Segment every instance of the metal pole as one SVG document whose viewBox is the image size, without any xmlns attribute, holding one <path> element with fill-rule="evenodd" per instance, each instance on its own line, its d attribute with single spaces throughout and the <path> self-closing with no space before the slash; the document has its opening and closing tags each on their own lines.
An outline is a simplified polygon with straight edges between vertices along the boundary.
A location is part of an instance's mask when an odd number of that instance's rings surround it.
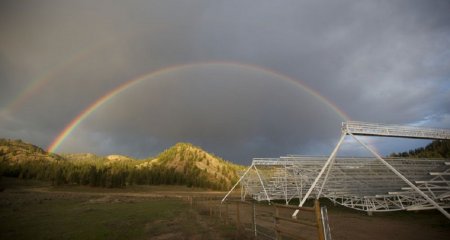
<svg viewBox="0 0 450 240">
<path fill-rule="evenodd" d="M 388 168 L 393 172 L 412 188 L 418 193 L 422 196 L 430 203 L 434 206 L 449 219 L 450 219 L 450 214 L 444 209 L 440 206 L 432 199 L 427 195 L 424 193 L 405 177 L 387 162 L 376 152 L 349 132 L 347 133 L 350 135 L 358 142 L 368 150 L 379 160 Z"/>
<path fill-rule="evenodd" d="M 339 139 L 338 143 L 332 152 L 330 156 L 323 167 L 311 186 L 307 192 L 304 196 L 302 200 L 299 205 L 301 208 L 315 187 L 318 181 L 324 172 L 326 168 L 327 168 L 331 161 L 335 156 L 347 133 L 343 132 L 340 139 Z M 299 211 L 300 210 L 295 210 L 295 211 L 292 216 L 294 218 L 296 217 Z"/>
<path fill-rule="evenodd" d="M 232 188 L 224 197 L 221 202 L 222 204 L 228 196 L 235 188 L 240 182 L 249 171 L 254 165 L 252 164 L 245 172 L 236 183 Z"/>
<path fill-rule="evenodd" d="M 294 177 L 294 180 L 297 192 L 296 193 L 298 194 L 299 200 L 302 196 L 301 195 L 303 187 L 302 186 L 302 178 L 300 178 L 300 181 L 301 185 L 299 190 L 298 182 L 298 178 L 296 177 Z M 293 194 L 289 201 L 293 199 L 293 198 L 297 195 Z M 294 173 L 295 175 L 295 172 Z"/>
<path fill-rule="evenodd" d="M 256 218 L 256 214 L 255 203 L 254 201 L 252 204 L 253 209 L 252 207 L 253 218 L 252 221 L 253 219 L 254 232 L 255 240 L 257 236 Z"/>
<path fill-rule="evenodd" d="M 334 156 L 329 166 L 323 182 L 316 197 L 316 199 L 319 199 L 323 189 L 328 179 L 329 175 L 329 173 L 330 173 L 333 166 L 336 158 Z"/>
<path fill-rule="evenodd" d="M 267 202 L 268 200 L 270 205 L 270 202 L 269 194 L 267 194 L 266 188 L 264 186 L 264 184 L 261 178 L 261 174 L 260 176 L 258 170 L 255 165 L 252 166 L 254 167 L 256 171 L 256 175 L 258 175 L 259 181 L 260 182 L 262 187 L 263 187 L 264 192 L 266 195 Z"/>
<path fill-rule="evenodd" d="M 322 206 L 321 209 L 322 223 L 324 231 L 324 240 L 331 240 L 331 233 L 329 225 L 327 209 L 326 206 Z"/>
<path fill-rule="evenodd" d="M 264 186 L 263 182 L 259 173 L 255 165 L 252 166 L 255 168 L 255 169 L 258 177 L 263 188 L 264 192 L 266 196 L 267 201 L 268 199 L 268 201 L 270 205 L 270 200 L 267 192 Z"/>
<path fill-rule="evenodd" d="M 284 161 L 284 190 L 285 200 L 285 204 L 288 205 L 287 189 L 287 170 L 286 161 Z"/>
</svg>

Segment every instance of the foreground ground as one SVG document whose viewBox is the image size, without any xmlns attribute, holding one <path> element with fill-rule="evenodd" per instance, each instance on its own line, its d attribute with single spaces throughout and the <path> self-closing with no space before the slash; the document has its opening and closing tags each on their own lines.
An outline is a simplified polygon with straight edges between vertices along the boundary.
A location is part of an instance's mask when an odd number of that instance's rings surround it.
<svg viewBox="0 0 450 240">
<path fill-rule="evenodd" d="M 329 206 L 329 218 L 332 235 L 334 240 L 342 240 L 365 239 L 369 240 L 382 239 L 396 239 L 413 240 L 432 239 L 436 240 L 441 239 L 450 239 L 450 221 L 438 211 L 430 211 L 408 212 L 404 211 L 385 213 L 374 213 L 373 216 L 369 216 L 364 212 L 360 212 L 342 207 L 334 207 Z"/>
<path fill-rule="evenodd" d="M 0 193 L 0 217 L 3 221 L 0 225 L 0 239 L 162 239 L 231 239 L 236 237 L 233 227 L 224 226 L 217 221 L 199 215 L 197 211 L 191 208 L 185 197 L 191 195 L 210 194 L 204 190 L 192 189 L 181 187 L 137 187 L 126 189 L 108 189 L 84 187 L 63 187 L 53 188 L 47 184 L 29 181 L 19 181 L 4 178 L 2 184 L 5 189 Z"/>
<path fill-rule="evenodd" d="M 201 214 L 196 209 L 191 207 L 189 201 L 189 196 L 224 196 L 222 192 L 209 192 L 204 190 L 181 187 L 164 186 L 148 187 L 134 187 L 123 189 L 109 189 L 69 186 L 55 188 L 46 183 L 3 178 L 0 186 L 5 189 L 0 193 L 0 218 L 2 222 L 0 226 L 0 239 L 242 239 L 242 235 L 237 234 L 233 225 L 226 225 L 216 216 L 211 217 L 207 214 Z M 437 212 L 430 211 L 414 213 L 410 212 L 400 212 L 368 216 L 363 213 L 329 205 L 329 219 L 333 240 L 360 239 L 449 239 L 450 233 L 450 221 Z"/>
</svg>

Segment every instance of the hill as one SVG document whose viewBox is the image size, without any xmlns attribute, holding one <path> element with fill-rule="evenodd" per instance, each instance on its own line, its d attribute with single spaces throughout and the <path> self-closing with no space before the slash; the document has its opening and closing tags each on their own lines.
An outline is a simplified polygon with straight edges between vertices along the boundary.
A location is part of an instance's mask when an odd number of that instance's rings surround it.
<svg viewBox="0 0 450 240">
<path fill-rule="evenodd" d="M 87 161 L 104 160 L 104 157 L 91 153 L 62 153 L 61 156 L 68 160 L 75 161 Z"/>
<path fill-rule="evenodd" d="M 51 162 L 63 160 L 64 158 L 56 154 L 49 153 L 41 148 L 36 146 L 29 143 L 26 143 L 20 140 L 0 139 L 0 160 L 5 160 L 12 164 L 16 164 L 21 163 L 28 161 L 49 161 Z"/>
<path fill-rule="evenodd" d="M 408 152 L 394 153 L 393 153 L 389 156 L 394 157 L 401 157 L 422 158 L 450 158 L 450 140 L 434 140 L 433 142 L 424 147 L 417 148 L 412 150 L 409 150 Z"/>
<path fill-rule="evenodd" d="M 60 155 L 68 160 L 73 161 L 89 161 L 110 162 L 131 161 L 136 160 L 138 160 L 127 156 L 115 154 L 113 155 L 101 156 L 91 153 L 64 153 Z"/>
<path fill-rule="evenodd" d="M 245 168 L 242 166 L 231 163 L 209 153 L 200 148 L 189 143 L 177 143 L 176 145 L 164 151 L 155 158 L 137 165 L 138 168 L 152 168 L 159 167 L 167 169 L 172 169 L 176 172 L 206 182 L 206 184 L 218 184 L 220 189 L 229 189 L 238 179 L 237 171 Z"/>
<path fill-rule="evenodd" d="M 136 160 L 132 158 L 127 156 L 122 155 L 118 155 L 116 154 L 114 155 L 109 155 L 105 157 L 108 160 L 106 161 L 113 162 L 130 161 Z"/>
<path fill-rule="evenodd" d="M 122 187 L 135 184 L 146 184 L 150 185 L 161 184 L 174 184 L 225 190 L 230 188 L 238 179 L 237 171 L 244 167 L 233 164 L 209 153 L 200 148 L 188 143 L 179 143 L 164 151 L 155 158 L 140 160 L 121 155 L 100 156 L 90 153 L 64 154 L 60 155 L 49 153 L 38 147 L 20 140 L 8 140 L 0 139 L 0 173 L 5 176 L 35 179 L 51 181 L 54 185 L 67 184 L 72 184 L 111 187 Z"/>
</svg>

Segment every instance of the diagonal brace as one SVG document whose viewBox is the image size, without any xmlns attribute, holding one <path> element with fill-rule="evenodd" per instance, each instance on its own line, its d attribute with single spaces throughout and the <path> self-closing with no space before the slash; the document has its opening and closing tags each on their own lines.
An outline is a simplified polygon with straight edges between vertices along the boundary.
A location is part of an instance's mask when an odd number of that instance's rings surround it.
<svg viewBox="0 0 450 240">
<path fill-rule="evenodd" d="M 423 197 L 437 209 L 442 213 L 449 219 L 450 219 L 450 214 L 427 195 L 424 193 L 405 177 L 392 166 L 387 162 L 375 151 L 368 146 L 353 135 L 352 133 L 348 132 L 349 136 L 350 135 L 358 142 L 368 150 L 379 160 L 388 168 L 393 172 L 406 183 L 419 194 Z"/>
<path fill-rule="evenodd" d="M 338 150 L 344 139 L 347 133 L 343 132 L 335 148 L 332 152 L 330 156 L 314 181 L 307 192 L 303 197 L 302 201 L 300 202 L 299 207 L 302 207 L 313 190 L 317 184 L 317 183 L 331 162 L 335 157 Z M 296 218 L 297 214 L 298 214 L 299 210 L 295 210 L 295 211 L 292 216 L 294 218 Z"/>
</svg>

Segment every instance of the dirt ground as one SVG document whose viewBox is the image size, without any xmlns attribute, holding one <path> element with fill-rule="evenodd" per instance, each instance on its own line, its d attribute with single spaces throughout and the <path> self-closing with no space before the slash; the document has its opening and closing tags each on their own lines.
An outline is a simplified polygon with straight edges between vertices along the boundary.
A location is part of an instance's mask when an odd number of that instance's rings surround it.
<svg viewBox="0 0 450 240">
<path fill-rule="evenodd" d="M 190 206 L 187 196 L 208 196 L 215 193 L 202 190 L 169 186 L 139 187 L 139 186 L 126 189 L 111 189 L 69 186 L 55 188 L 46 184 L 27 182 L 17 182 L 13 181 L 6 184 L 3 180 L 0 195 L 0 218 L 2 222 L 0 226 L 0 239 L 160 239 L 211 239 L 215 240 L 230 239 L 236 239 L 235 228 L 222 226 L 220 220 L 203 214 Z"/>
<path fill-rule="evenodd" d="M 330 208 L 329 215 L 330 229 L 334 240 L 350 240 L 354 239 L 365 240 L 388 239 L 409 240 L 436 239 L 450 239 L 450 220 L 446 219 L 440 212 L 407 212 L 385 213 L 378 213 L 368 217 L 367 213 L 334 211 Z"/>
<path fill-rule="evenodd" d="M 331 233 L 334 240 L 363 240 L 388 239 L 409 240 L 430 239 L 443 240 L 450 239 L 450 221 L 437 211 L 379 213 L 369 216 L 364 212 L 360 212 L 326 203 L 328 210 Z M 115 202 L 132 204 L 139 202 L 143 199 L 154 199 L 164 201 L 169 198 L 182 199 L 189 207 L 189 196 L 215 197 L 214 203 L 215 208 L 219 208 L 220 197 L 225 196 L 224 192 L 210 192 L 202 190 L 179 187 L 167 187 L 163 186 L 144 188 L 118 189 L 103 189 L 84 187 L 70 187 L 54 188 L 50 186 L 32 185 L 30 186 L 24 185 L 17 187 L 7 187 L 0 195 L 0 202 L 10 201 L 24 201 L 20 199 L 10 199 L 23 195 L 34 196 L 22 205 L 33 204 L 35 200 L 40 204 L 53 198 L 57 198 L 69 200 L 78 199 L 91 204 L 113 203 Z M 177 218 L 152 221 L 152 226 L 160 224 L 162 229 L 159 235 L 153 235 L 147 239 L 244 239 L 253 234 L 250 230 L 246 236 L 239 235 L 234 227 L 234 210 L 230 209 L 230 215 L 229 226 L 220 221 L 218 214 L 211 216 L 206 212 L 196 211 L 191 208 L 184 211 L 191 211 L 185 220 L 181 221 Z M 251 223 L 251 208 L 241 210 L 241 218 Z M 267 212 L 261 219 L 265 217 L 267 226 L 271 226 L 271 216 Z M 3 204 L 2 208 L 12 206 L 16 203 Z M 222 221 L 224 216 L 221 211 Z M 4 216 L 0 216 L 4 220 Z"/>
<path fill-rule="evenodd" d="M 438 211 L 428 211 L 408 212 L 404 211 L 385 213 L 374 213 L 371 217 L 366 213 L 350 209 L 340 206 L 336 206 L 326 201 L 328 212 L 331 235 L 333 240 L 375 240 L 384 239 L 407 240 L 423 240 L 421 239 L 445 240 L 450 239 L 450 221 Z M 257 228 L 263 230 L 273 227 L 273 211 L 268 207 L 257 206 L 256 210 L 257 214 Z M 247 226 L 251 226 L 251 221 L 252 210 L 249 205 L 240 204 L 240 208 L 241 222 L 245 222 Z M 293 231 L 300 236 L 305 236 L 306 239 L 317 239 L 316 229 L 305 227 L 299 229 L 298 225 L 294 225 L 297 229 Z M 314 215 L 303 214 L 302 212 L 297 216 L 308 220 L 314 220 Z M 280 215 L 287 218 L 293 213 L 287 208 L 284 212 L 280 210 Z M 229 205 L 231 215 L 235 215 L 236 210 L 234 205 Z"/>
</svg>

